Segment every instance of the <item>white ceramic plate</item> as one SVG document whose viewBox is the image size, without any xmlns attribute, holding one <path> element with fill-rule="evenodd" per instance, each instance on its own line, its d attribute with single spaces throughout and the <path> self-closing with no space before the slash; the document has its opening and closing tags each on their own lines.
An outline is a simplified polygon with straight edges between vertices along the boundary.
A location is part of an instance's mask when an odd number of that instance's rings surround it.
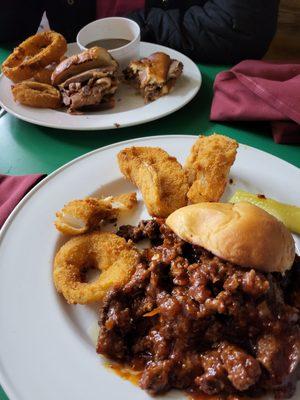
<svg viewBox="0 0 300 400">
<path fill-rule="evenodd" d="M 64 111 L 47 109 L 40 109 L 24 106 L 14 102 L 11 90 L 12 82 L 7 78 L 4 75 L 0 76 L 0 105 L 8 112 L 21 119 L 38 125 L 61 129 L 74 130 L 99 130 L 130 126 L 144 123 L 161 118 L 181 108 L 189 102 L 197 93 L 201 85 L 202 80 L 200 71 L 194 62 L 183 54 L 169 48 L 155 44 L 141 42 L 140 47 L 140 56 L 145 57 L 155 52 L 160 51 L 167 53 L 170 57 L 183 62 L 184 66 L 184 71 L 182 75 L 178 80 L 174 89 L 170 94 L 159 99 L 149 104 L 145 105 L 141 96 L 136 94 L 135 90 L 126 84 L 121 84 L 116 95 L 116 106 L 112 109 L 104 111 L 86 112 L 81 115 L 71 115 Z M 81 52 L 76 43 L 68 44 L 68 54 L 71 55 Z"/>
<path fill-rule="evenodd" d="M 101 399 L 118 400 L 141 400 L 152 399 L 144 391 L 119 377 L 107 369 L 95 351 L 92 332 L 97 323 L 97 312 L 95 307 L 67 305 L 54 289 L 52 281 L 52 264 L 54 255 L 63 240 L 53 226 L 54 214 L 69 200 L 95 194 L 116 194 L 135 189 L 132 185 L 123 179 L 117 165 L 116 158 L 117 153 L 126 146 L 160 146 L 183 162 L 195 140 L 196 136 L 157 136 L 119 143 L 96 150 L 73 161 L 56 171 L 34 188 L 23 200 L 8 219 L 0 234 L 0 381 L 11 400 L 97 400 Z M 266 153 L 244 145 L 240 145 L 237 158 L 230 175 L 234 183 L 228 186 L 223 200 L 228 199 L 236 189 L 241 188 L 273 197 L 284 202 L 298 204 L 300 196 L 300 173 L 298 169 L 287 163 Z M 148 217 L 140 201 L 140 206 L 128 222 L 137 223 L 140 218 Z M 186 397 L 179 392 L 172 392 L 160 399 L 182 399 Z M 299 247 L 299 238 L 296 239 Z"/>
</svg>

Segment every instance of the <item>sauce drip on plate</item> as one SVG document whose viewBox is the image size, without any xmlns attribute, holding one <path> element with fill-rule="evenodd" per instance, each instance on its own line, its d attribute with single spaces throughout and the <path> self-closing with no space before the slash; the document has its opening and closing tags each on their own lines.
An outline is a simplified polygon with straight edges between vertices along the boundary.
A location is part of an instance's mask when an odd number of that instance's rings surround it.
<svg viewBox="0 0 300 400">
<path fill-rule="evenodd" d="M 212 395 L 208 395 L 204 393 L 200 393 L 188 392 L 187 394 L 189 400 L 250 400 L 249 398 L 235 395 Z"/>
<path fill-rule="evenodd" d="M 134 385 L 138 385 L 138 383 L 142 373 L 141 371 L 136 371 L 127 367 L 122 366 L 116 363 L 107 362 L 106 361 L 105 366 L 110 369 L 120 377 L 129 381 Z"/>
</svg>

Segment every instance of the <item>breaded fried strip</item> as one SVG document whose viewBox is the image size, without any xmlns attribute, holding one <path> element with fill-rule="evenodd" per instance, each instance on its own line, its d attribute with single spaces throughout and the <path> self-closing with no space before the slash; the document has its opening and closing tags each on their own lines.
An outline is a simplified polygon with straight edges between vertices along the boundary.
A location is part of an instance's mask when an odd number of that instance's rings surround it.
<svg viewBox="0 0 300 400">
<path fill-rule="evenodd" d="M 121 210 L 125 210 L 125 209 L 129 210 L 133 209 L 136 205 L 137 204 L 137 200 L 136 193 L 134 192 L 129 192 L 131 193 L 127 193 L 112 197 L 111 202 L 113 208 L 118 208 Z"/>
<path fill-rule="evenodd" d="M 132 209 L 137 203 L 136 192 L 132 192 L 119 195 L 114 197 L 110 196 L 102 199 L 98 198 L 88 197 L 84 199 L 73 200 L 66 204 L 56 215 L 55 225 L 58 231 L 64 234 L 71 235 L 77 235 L 82 234 L 99 227 L 100 221 L 109 221 L 118 217 L 120 212 Z"/>
<path fill-rule="evenodd" d="M 123 149 L 118 155 L 118 160 L 120 169 L 124 176 L 128 179 L 140 189 L 147 208 L 150 215 L 160 217 L 166 217 L 175 210 L 186 205 L 187 201 L 188 182 L 184 171 L 182 167 L 175 158 L 170 156 L 167 152 L 157 147 L 131 147 Z"/>
<path fill-rule="evenodd" d="M 234 162 L 236 155 L 238 144 L 235 140 L 219 134 L 214 134 L 210 136 L 200 136 L 194 144 L 188 157 L 185 164 L 185 168 L 191 186 L 187 194 L 188 198 L 191 203 L 208 202 L 217 202 L 221 197 L 225 189 L 230 168 Z"/>
</svg>

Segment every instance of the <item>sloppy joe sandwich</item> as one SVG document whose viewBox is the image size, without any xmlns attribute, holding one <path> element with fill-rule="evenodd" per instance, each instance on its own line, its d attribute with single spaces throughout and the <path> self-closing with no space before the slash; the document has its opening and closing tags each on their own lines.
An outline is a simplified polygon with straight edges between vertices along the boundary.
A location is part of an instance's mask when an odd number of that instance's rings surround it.
<svg viewBox="0 0 300 400">
<path fill-rule="evenodd" d="M 166 223 L 180 238 L 192 244 L 201 246 L 221 258 L 244 267 L 251 267 L 264 272 L 284 272 L 292 266 L 295 256 L 295 244 L 292 236 L 285 225 L 265 211 L 249 203 L 242 202 L 237 204 L 215 203 L 200 203 L 178 209 L 167 218 Z"/>
<path fill-rule="evenodd" d="M 58 86 L 61 92 L 64 105 L 67 105 L 69 112 L 85 109 L 105 109 L 115 107 L 114 95 L 118 86 L 117 72 L 118 68 L 118 64 L 104 48 L 94 47 L 79 54 L 70 57 L 62 61 L 55 69 L 51 76 L 52 84 Z"/>
<path fill-rule="evenodd" d="M 139 386 L 153 394 L 159 394 L 174 388 L 197 394 L 232 396 L 236 398 L 248 396 L 257 398 L 266 393 L 273 394 L 276 399 L 284 399 L 293 395 L 299 375 L 300 343 L 299 315 L 300 309 L 300 263 L 295 251 L 293 238 L 285 226 L 271 215 L 253 205 L 245 203 L 236 204 L 202 203 L 184 207 L 174 212 L 166 219 L 154 219 L 140 222 L 137 226 L 122 226 L 116 234 L 135 243 L 146 238 L 150 240 L 151 246 L 143 250 L 139 263 L 129 281 L 125 284 L 111 289 L 100 306 L 99 323 L 100 328 L 97 351 L 125 366 L 137 370 L 140 375 Z"/>
<path fill-rule="evenodd" d="M 155 100 L 171 92 L 174 87 L 178 78 L 182 73 L 183 69 L 183 65 L 180 61 L 169 58 L 170 56 L 162 52 L 156 52 L 145 58 L 135 61 L 131 61 L 128 67 L 123 72 L 125 80 L 137 89 L 139 90 L 144 99 L 145 103 L 147 103 Z"/>
</svg>

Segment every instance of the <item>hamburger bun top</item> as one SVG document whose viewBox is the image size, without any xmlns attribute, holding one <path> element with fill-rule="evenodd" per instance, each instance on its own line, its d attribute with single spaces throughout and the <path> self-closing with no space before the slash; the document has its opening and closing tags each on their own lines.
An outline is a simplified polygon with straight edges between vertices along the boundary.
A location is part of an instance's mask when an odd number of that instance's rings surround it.
<svg viewBox="0 0 300 400">
<path fill-rule="evenodd" d="M 51 79 L 52 85 L 59 85 L 67 79 L 73 76 L 89 70 L 102 67 L 114 66 L 117 70 L 118 64 L 105 48 L 97 47 L 93 47 L 78 54 L 69 57 L 60 62 L 55 69 L 52 74 Z"/>
<path fill-rule="evenodd" d="M 291 234 L 282 222 L 258 207 L 245 202 L 235 204 L 219 203 L 202 203 L 186 206 L 175 211 L 167 218 L 166 223 L 180 238 L 192 244 L 201 246 L 221 258 L 243 267 L 250 267 L 263 272 L 283 272 L 291 268 L 295 257 L 295 244 Z"/>
</svg>

